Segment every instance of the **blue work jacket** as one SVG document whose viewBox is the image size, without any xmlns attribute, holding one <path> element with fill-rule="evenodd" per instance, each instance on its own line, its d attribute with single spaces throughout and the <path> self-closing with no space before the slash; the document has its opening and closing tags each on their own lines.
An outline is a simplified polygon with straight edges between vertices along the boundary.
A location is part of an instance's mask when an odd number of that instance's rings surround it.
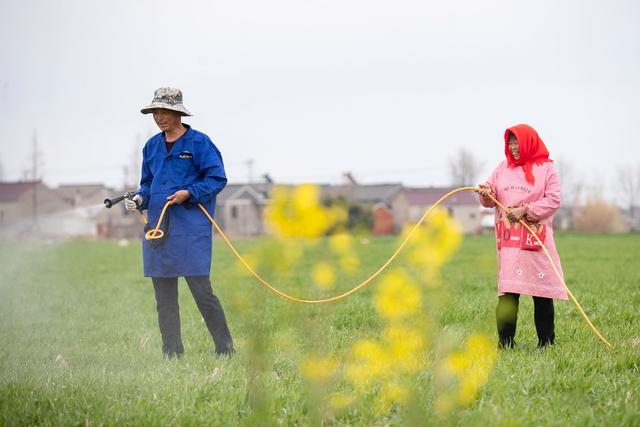
<svg viewBox="0 0 640 427">
<path fill-rule="evenodd" d="M 213 217 L 215 212 L 216 196 L 225 186 L 227 181 L 221 154 L 209 137 L 185 124 L 187 131 L 173 145 L 171 151 L 167 152 L 165 136 L 163 132 L 152 137 L 143 148 L 143 158 L 140 188 L 138 193 L 143 199 L 142 209 L 147 209 L 148 223 L 154 228 L 169 196 L 182 189 L 188 190 L 191 194 L 189 200 L 180 205 L 173 205 L 168 208 L 168 224 L 164 220 L 162 228 L 165 232 L 163 239 L 146 241 L 143 236 L 144 276 L 150 277 L 209 276 L 210 272 L 212 245 L 212 224 L 196 204 L 201 203 Z"/>
</svg>

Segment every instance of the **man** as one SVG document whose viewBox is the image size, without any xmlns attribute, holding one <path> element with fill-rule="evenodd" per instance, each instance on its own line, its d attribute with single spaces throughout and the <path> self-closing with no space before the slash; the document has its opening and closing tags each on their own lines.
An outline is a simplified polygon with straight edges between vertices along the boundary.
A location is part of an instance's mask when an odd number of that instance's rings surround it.
<svg viewBox="0 0 640 427">
<path fill-rule="evenodd" d="M 220 152 L 206 135 L 181 122 L 182 116 L 192 116 L 183 105 L 181 90 L 165 87 L 156 90 L 151 104 L 140 111 L 144 114 L 151 113 L 161 132 L 151 138 L 144 147 L 140 189 L 131 200 L 126 200 L 127 210 L 147 209 L 149 224 L 156 224 L 163 207 L 169 200 L 171 204 L 163 221 L 164 237 L 159 240 L 143 241 L 144 276 L 152 278 L 157 305 L 158 318 L 163 344 L 163 353 L 169 357 L 179 357 L 184 351 L 181 337 L 178 299 L 178 276 L 184 277 L 214 341 L 216 354 L 229 355 L 235 351 L 220 300 L 213 294 L 209 280 L 212 244 L 212 230 L 210 222 L 197 206 L 200 202 L 212 216 L 215 210 L 216 196 L 225 186 L 227 181 Z"/>
</svg>

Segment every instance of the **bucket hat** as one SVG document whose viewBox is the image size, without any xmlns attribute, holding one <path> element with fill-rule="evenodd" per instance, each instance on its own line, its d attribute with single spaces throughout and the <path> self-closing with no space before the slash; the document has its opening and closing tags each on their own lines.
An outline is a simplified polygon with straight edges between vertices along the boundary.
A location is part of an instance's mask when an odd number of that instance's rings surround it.
<svg viewBox="0 0 640 427">
<path fill-rule="evenodd" d="M 183 98 L 181 90 L 169 87 L 163 87 L 157 89 L 154 93 L 154 97 L 151 104 L 141 109 L 142 114 L 146 114 L 150 113 L 155 109 L 165 109 L 179 112 L 183 116 L 193 116 L 183 105 Z"/>
</svg>

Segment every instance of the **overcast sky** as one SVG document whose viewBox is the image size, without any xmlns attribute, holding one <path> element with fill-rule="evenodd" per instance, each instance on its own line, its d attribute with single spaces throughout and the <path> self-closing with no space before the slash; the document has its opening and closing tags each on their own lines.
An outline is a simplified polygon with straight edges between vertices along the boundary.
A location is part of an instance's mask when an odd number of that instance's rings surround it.
<svg viewBox="0 0 640 427">
<path fill-rule="evenodd" d="M 185 105 L 195 116 L 184 121 L 209 135 L 223 154 L 230 182 L 248 181 L 247 160 L 254 159 L 253 177 L 267 172 L 278 182 L 340 182 L 342 172 L 349 171 L 362 182 L 403 182 L 410 185 L 441 185 L 449 183 L 448 160 L 463 146 L 484 163 L 483 179 L 504 156 L 502 135 L 507 126 L 526 122 L 538 130 L 554 158 L 570 165 L 572 178 L 613 188 L 615 172 L 620 165 L 640 162 L 640 1 L 384 1 L 158 1 L 0 1 L 0 162 L 5 180 L 18 180 L 27 169 L 35 133 L 43 158 L 42 176 L 48 184 L 100 182 L 120 187 L 124 180 L 124 167 L 134 163 L 136 150 L 157 130 L 151 116 L 141 115 L 140 108 L 150 103 L 157 86 L 174 86 L 183 89 Z"/>
</svg>

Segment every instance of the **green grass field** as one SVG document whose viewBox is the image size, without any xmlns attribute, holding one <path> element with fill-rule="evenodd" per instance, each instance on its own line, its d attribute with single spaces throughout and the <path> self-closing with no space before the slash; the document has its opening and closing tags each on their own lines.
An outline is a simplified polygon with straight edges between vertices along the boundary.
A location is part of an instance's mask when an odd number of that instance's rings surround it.
<svg viewBox="0 0 640 427">
<path fill-rule="evenodd" d="M 556 303 L 556 346 L 542 351 L 537 349 L 531 297 L 521 300 L 516 349 L 500 352 L 486 383 L 471 406 L 457 408 L 444 416 L 433 413 L 436 391 L 429 367 L 414 378 L 412 405 L 378 415 L 365 400 L 339 411 L 324 411 L 313 388 L 302 378 L 298 363 L 310 354 L 343 354 L 358 337 L 377 336 L 382 326 L 371 301 L 377 283 L 347 299 L 332 305 L 312 306 L 294 304 L 276 296 L 242 273 L 230 252 L 216 239 L 212 272 L 214 291 L 224 304 L 238 353 L 232 359 L 214 357 L 213 345 L 184 281 L 180 283 L 180 300 L 185 356 L 175 361 L 162 358 L 151 281 L 142 277 L 139 242 L 123 248 L 114 242 L 0 243 L 0 425 L 297 425 L 477 425 L 640 426 L 640 237 L 636 235 L 560 235 L 556 237 L 567 283 L 597 327 L 616 347 L 611 351 L 601 344 L 570 301 Z M 495 250 L 492 236 L 466 236 L 459 251 L 440 273 L 440 290 L 428 293 L 433 341 L 427 359 L 436 360 L 440 342 L 459 341 L 476 330 L 495 336 Z M 306 285 L 314 261 L 327 256 L 321 244 L 294 268 L 265 271 L 264 275 L 282 288 L 301 296 L 318 297 L 324 293 Z M 333 294 L 366 277 L 386 259 L 398 242 L 390 238 L 372 238 L 356 247 L 362 263 L 356 275 L 340 276 Z M 245 254 L 266 241 L 239 241 L 239 250 Z"/>
</svg>

